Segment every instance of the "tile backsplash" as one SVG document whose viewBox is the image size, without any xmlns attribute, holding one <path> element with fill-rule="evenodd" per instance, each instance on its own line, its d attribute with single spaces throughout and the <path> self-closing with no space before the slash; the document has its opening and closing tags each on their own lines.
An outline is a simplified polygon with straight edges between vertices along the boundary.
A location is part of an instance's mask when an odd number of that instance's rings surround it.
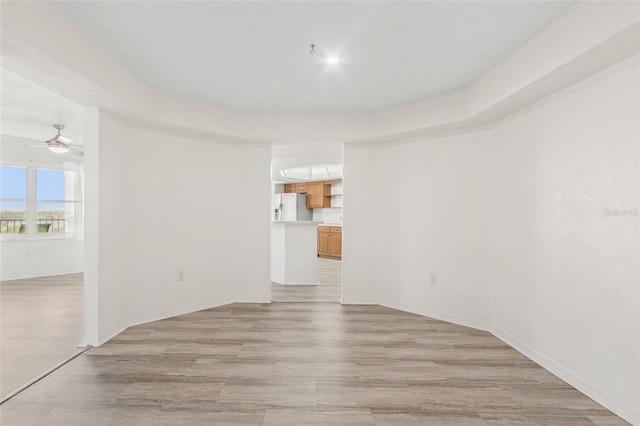
<svg viewBox="0 0 640 426">
<path fill-rule="evenodd" d="M 327 223 L 342 223 L 342 214 L 343 208 L 325 208 L 323 209 L 313 209 L 313 214 L 312 219 L 315 221 L 321 221 Z"/>
</svg>

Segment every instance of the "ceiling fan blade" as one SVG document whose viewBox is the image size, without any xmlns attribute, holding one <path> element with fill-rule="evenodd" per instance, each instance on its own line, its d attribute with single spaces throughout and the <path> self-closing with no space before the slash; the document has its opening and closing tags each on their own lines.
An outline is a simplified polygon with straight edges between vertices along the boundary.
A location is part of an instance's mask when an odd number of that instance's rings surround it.
<svg viewBox="0 0 640 426">
<path fill-rule="evenodd" d="M 18 149 L 35 148 L 44 148 L 48 147 L 44 144 L 39 145 L 23 146 L 21 146 L 15 147 Z"/>
<path fill-rule="evenodd" d="M 11 139 L 22 140 L 27 141 L 33 143 L 41 143 L 43 147 L 45 142 L 45 141 L 29 138 L 5 134 L 0 134 L 0 136 L 5 137 Z"/>
<path fill-rule="evenodd" d="M 57 141 L 63 143 L 67 145 L 71 145 L 73 142 L 73 140 L 69 138 L 62 136 L 57 136 L 57 138 L 55 138 Z"/>
<path fill-rule="evenodd" d="M 83 151 L 75 147 L 72 146 L 68 148 L 71 150 L 69 151 L 76 155 L 81 157 L 85 156 L 84 155 Z"/>
</svg>

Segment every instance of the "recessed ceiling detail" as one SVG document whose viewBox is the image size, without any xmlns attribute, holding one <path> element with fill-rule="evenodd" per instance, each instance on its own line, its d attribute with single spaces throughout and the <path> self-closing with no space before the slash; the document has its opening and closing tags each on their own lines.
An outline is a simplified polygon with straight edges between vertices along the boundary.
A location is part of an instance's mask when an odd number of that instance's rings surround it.
<svg viewBox="0 0 640 426">
<path fill-rule="evenodd" d="M 374 111 L 412 102 L 469 85 L 550 24 L 575 3 L 554 1 L 478 2 L 173 2 L 152 1 L 148 2 L 51 2 L 54 6 L 152 86 L 170 93 L 197 99 L 232 110 L 250 112 L 323 112 Z M 325 67 L 299 53 L 310 40 L 315 45 L 315 56 Z M 338 57 L 338 65 L 325 63 L 329 57 Z"/>
<path fill-rule="evenodd" d="M 343 167 L 342 164 L 314 164 L 312 165 L 301 166 L 278 170 L 280 177 L 286 180 L 311 181 L 341 179 Z"/>
</svg>

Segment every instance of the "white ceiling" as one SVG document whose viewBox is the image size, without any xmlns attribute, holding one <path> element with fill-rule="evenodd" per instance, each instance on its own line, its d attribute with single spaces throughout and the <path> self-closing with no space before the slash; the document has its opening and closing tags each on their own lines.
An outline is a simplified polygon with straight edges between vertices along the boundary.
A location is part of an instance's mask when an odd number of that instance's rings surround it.
<svg viewBox="0 0 640 426">
<path fill-rule="evenodd" d="M 143 79 L 159 89 L 240 111 L 263 112 L 308 112 L 371 111 L 416 101 L 432 95 L 464 87 L 470 84 L 543 29 L 575 3 L 558 1 L 482 1 L 462 2 L 446 1 L 318 2 L 140 1 L 128 2 L 106 1 L 53 2 L 55 7 L 118 57 Z M 338 55 L 343 62 L 333 67 L 322 62 L 329 55 Z M 310 43 L 316 44 L 316 53 L 313 57 L 309 52 Z"/>
<path fill-rule="evenodd" d="M 2 67 L 1 74 L 2 98 L 0 104 L 0 114 L 2 118 L 2 134 L 44 142 L 56 135 L 57 130 L 53 128 L 53 124 L 62 124 L 67 127 L 61 133 L 74 140 L 74 145 L 82 144 L 82 125 L 83 109 L 80 105 Z"/>
<path fill-rule="evenodd" d="M 257 112 L 311 112 L 370 111 L 410 102 L 468 85 L 549 24 L 575 3 L 554 1 L 462 2 L 268 2 L 89 1 L 85 2 L 51 2 L 56 8 L 117 56 L 144 80 L 159 89 L 240 111 Z M 1 137 L 2 160 L 30 160 L 35 162 L 78 160 L 70 155 L 58 156 L 45 149 L 15 149 L 20 146 L 43 142 L 56 134 L 51 124 L 60 123 L 68 126 L 62 133 L 82 145 L 82 106 L 77 104 L 6 69 L 2 69 L 1 133 L 27 139 Z M 341 144 L 274 145 L 272 158 L 274 174 L 281 168 L 321 163 L 342 163 Z M 339 55 L 343 62 L 331 67 L 322 61 L 330 54 Z M 316 56 L 309 53 L 310 43 L 316 44 Z"/>
<path fill-rule="evenodd" d="M 45 141 L 55 136 L 57 131 L 52 124 L 62 124 L 66 126 L 61 134 L 74 140 L 72 145 L 79 146 L 83 144 L 82 134 L 83 128 L 83 107 L 62 96 L 32 82 L 2 67 L 1 72 L 2 97 L 0 104 L 1 129 L 0 142 L 0 155 L 3 162 L 17 162 L 21 163 L 30 162 L 41 165 L 58 165 L 67 162 L 77 163 L 83 161 L 71 152 L 64 154 L 56 154 L 46 149 Z M 36 145 L 43 147 L 26 149 L 22 147 Z"/>
<path fill-rule="evenodd" d="M 271 146 L 272 159 L 271 163 L 272 175 L 272 181 L 277 182 L 290 182 L 301 181 L 298 179 L 290 179 L 284 178 L 279 174 L 279 170 L 288 168 L 318 164 L 342 164 L 342 144 L 338 143 L 324 143 L 320 144 L 276 144 Z"/>
</svg>

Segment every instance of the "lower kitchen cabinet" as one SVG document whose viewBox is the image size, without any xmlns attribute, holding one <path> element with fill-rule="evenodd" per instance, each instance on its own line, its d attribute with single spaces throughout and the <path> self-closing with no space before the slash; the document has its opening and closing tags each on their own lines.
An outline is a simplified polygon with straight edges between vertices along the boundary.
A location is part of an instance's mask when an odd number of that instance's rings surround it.
<svg viewBox="0 0 640 426">
<path fill-rule="evenodd" d="M 323 257 L 337 258 L 341 260 L 342 254 L 342 227 L 334 226 L 321 226 L 318 227 L 318 236 L 317 240 L 318 244 L 318 256 Z"/>
<path fill-rule="evenodd" d="M 319 256 L 329 256 L 330 254 L 329 246 L 330 232 L 328 231 L 321 231 L 319 227 L 318 232 L 318 238 L 317 236 L 318 246 L 317 250 Z M 325 227 L 328 228 L 330 227 Z"/>
</svg>

